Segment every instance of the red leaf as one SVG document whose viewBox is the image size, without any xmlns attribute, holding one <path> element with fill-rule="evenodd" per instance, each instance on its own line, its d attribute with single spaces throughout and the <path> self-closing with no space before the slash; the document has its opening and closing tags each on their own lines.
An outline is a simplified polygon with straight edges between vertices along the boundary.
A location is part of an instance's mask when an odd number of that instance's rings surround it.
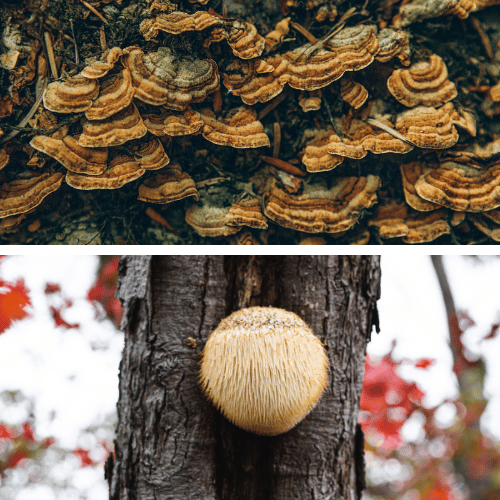
<svg viewBox="0 0 500 500">
<path fill-rule="evenodd" d="M 415 363 L 415 367 L 418 368 L 426 369 L 427 368 L 435 363 L 435 360 L 425 359 L 427 358 L 422 358 Z"/>
<path fill-rule="evenodd" d="M 80 448 L 73 450 L 73 453 L 79 457 L 81 461 L 82 467 L 89 466 L 97 464 L 91 459 L 89 455 L 89 451 L 81 448 Z"/>
<path fill-rule="evenodd" d="M 61 287 L 59 284 L 47 283 L 45 289 L 44 293 L 47 294 L 51 294 L 56 293 L 61 291 Z"/>
<path fill-rule="evenodd" d="M 23 437 L 29 441 L 33 441 L 35 440 L 32 425 L 28 422 L 26 422 L 22 424 L 22 429 L 23 429 L 22 433 L 22 437 Z"/>
<path fill-rule="evenodd" d="M 42 440 L 40 444 L 42 448 L 47 448 L 51 446 L 55 443 L 55 439 L 53 437 L 49 437 Z"/>
<path fill-rule="evenodd" d="M 76 328 L 80 328 L 78 323 L 72 324 L 69 323 L 64 320 L 61 315 L 61 309 L 58 309 L 50 305 L 50 309 L 56 326 L 62 326 L 68 329 Z"/>
<path fill-rule="evenodd" d="M 483 340 L 491 339 L 496 337 L 498 330 L 500 326 L 500 323 L 497 323 L 492 325 L 490 332 Z"/>
<path fill-rule="evenodd" d="M 0 424 L 0 439 L 3 438 L 8 438 L 6 439 L 12 438 L 16 435 L 15 434 L 13 430 L 9 426 L 2 424 Z"/>
<path fill-rule="evenodd" d="M 31 304 L 28 294 L 29 293 L 22 279 L 20 279 L 14 284 L 8 283 L 0 280 L 0 288 L 5 290 L 0 292 L 0 334 L 10 327 L 13 321 L 19 320 L 29 316 L 29 313 L 25 311 L 25 308 Z"/>
<path fill-rule="evenodd" d="M 123 314 L 123 309 L 119 300 L 115 297 L 116 285 L 118 273 L 119 256 L 114 256 L 104 265 L 95 283 L 88 293 L 87 300 L 94 302 L 100 302 L 107 314 L 115 323 L 118 327 L 120 325 Z"/>
<path fill-rule="evenodd" d="M 9 468 L 13 468 L 17 466 L 22 460 L 28 457 L 28 452 L 24 449 L 16 449 L 6 460 L 4 466 L 5 469 Z"/>
</svg>

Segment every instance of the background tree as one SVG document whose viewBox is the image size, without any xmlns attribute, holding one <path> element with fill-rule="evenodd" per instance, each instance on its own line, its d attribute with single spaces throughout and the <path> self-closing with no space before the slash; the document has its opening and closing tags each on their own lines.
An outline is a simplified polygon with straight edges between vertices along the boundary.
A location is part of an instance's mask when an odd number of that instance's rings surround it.
<svg viewBox="0 0 500 500">
<path fill-rule="evenodd" d="M 360 429 L 356 426 L 366 346 L 374 325 L 378 327 L 376 301 L 379 296 L 380 276 L 379 257 L 367 256 L 280 256 L 276 257 L 168 256 L 162 257 L 126 257 L 121 262 L 118 294 L 124 305 L 125 348 L 121 365 L 117 436 L 115 444 L 116 459 L 107 463 L 111 499 L 157 498 L 224 499 L 360 498 L 364 482 L 363 441 Z M 275 437 L 261 437 L 241 430 L 224 419 L 205 399 L 198 385 L 199 354 L 209 334 L 221 320 L 235 310 L 254 305 L 275 306 L 294 312 L 304 319 L 325 344 L 331 362 L 329 385 L 316 409 L 301 423 L 289 432 Z M 196 341 L 195 349 L 186 342 L 189 336 Z"/>
</svg>

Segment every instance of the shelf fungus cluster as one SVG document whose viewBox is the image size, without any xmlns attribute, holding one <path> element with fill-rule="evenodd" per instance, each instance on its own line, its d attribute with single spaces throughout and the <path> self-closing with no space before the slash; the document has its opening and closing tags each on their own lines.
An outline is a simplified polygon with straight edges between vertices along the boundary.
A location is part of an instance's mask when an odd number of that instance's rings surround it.
<svg viewBox="0 0 500 500">
<path fill-rule="evenodd" d="M 465 20 L 475 10 L 498 4 L 500 0 L 409 0 L 384 18 L 351 9 L 341 12 L 328 1 L 280 1 L 283 18 L 275 14 L 274 25 L 252 24 L 252 18 L 229 18 L 226 5 L 220 14 L 204 0 L 190 0 L 190 4 L 153 0 L 135 23 L 144 44 L 109 48 L 74 70 L 68 63 L 60 78 L 45 79 L 30 117 L 18 127 L 25 134 L 29 123 L 32 134 L 29 145 L 12 147 L 0 129 L 0 219 L 9 219 L 0 229 L 13 226 L 64 184 L 82 191 L 119 189 L 143 203 L 166 206 L 175 202 L 174 209 L 181 213 L 171 231 L 182 230 L 193 243 L 207 237 L 237 244 L 259 244 L 287 242 L 308 244 L 427 243 L 446 234 L 451 242 L 458 230 L 471 231 L 500 242 L 500 141 L 491 134 L 487 145 L 469 145 L 480 130 L 463 94 L 464 89 L 445 49 L 438 54 L 423 46 L 411 53 L 411 24 L 450 14 Z M 500 83 L 471 87 L 487 97 L 479 108 L 489 119 L 500 113 Z M 14 164 L 29 155 L 26 172 L 15 171 Z M 298 11 L 314 11 L 301 26 Z"/>
</svg>

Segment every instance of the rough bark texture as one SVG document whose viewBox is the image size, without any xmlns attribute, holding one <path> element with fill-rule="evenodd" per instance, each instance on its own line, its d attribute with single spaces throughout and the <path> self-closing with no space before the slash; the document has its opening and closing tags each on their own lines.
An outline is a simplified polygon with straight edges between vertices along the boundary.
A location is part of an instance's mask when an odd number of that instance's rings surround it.
<svg viewBox="0 0 500 500">
<path fill-rule="evenodd" d="M 111 500 L 215 499 L 219 500 L 360 499 L 363 485 L 362 436 L 356 426 L 363 371 L 365 349 L 373 325 L 377 326 L 376 301 L 379 296 L 380 275 L 379 258 L 368 256 L 277 256 L 167 256 L 163 257 L 127 257 L 122 260 L 119 293 L 125 308 L 123 326 L 126 336 L 120 379 L 119 419 L 116 444 L 116 458 L 108 472 Z M 199 355 L 208 336 L 221 319 L 233 311 L 253 305 L 271 305 L 295 312 L 305 320 L 325 344 L 331 361 L 329 386 L 315 410 L 290 432 L 274 437 L 257 436 L 237 428 L 221 416 L 205 399 L 198 386 Z"/>
</svg>

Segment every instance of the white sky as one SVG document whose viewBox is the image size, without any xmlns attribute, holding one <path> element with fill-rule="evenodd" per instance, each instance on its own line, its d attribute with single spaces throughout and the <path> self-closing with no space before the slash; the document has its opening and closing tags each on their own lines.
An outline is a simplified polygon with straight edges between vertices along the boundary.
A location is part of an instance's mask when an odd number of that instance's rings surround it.
<svg viewBox="0 0 500 500">
<path fill-rule="evenodd" d="M 37 437 L 55 436 L 59 445 L 66 448 L 93 447 L 96 439 L 91 432 L 82 433 L 83 429 L 102 423 L 104 418 L 115 411 L 118 394 L 118 370 L 123 340 L 109 321 L 96 322 L 94 308 L 84 299 L 94 280 L 99 261 L 95 256 L 60 256 L 55 257 L 25 256 L 6 259 L 0 266 L 0 274 L 4 280 L 13 281 L 22 275 L 31 293 L 33 318 L 21 321 L 0 337 L 0 390 L 20 390 L 35 401 L 34 409 L 22 404 L 11 407 L 0 401 L 0 421 L 16 424 L 28 419 L 33 411 Z M 400 373 L 408 378 L 417 381 L 426 394 L 425 404 L 433 405 L 456 394 L 456 386 L 451 370 L 451 355 L 447 346 L 448 331 L 443 302 L 429 256 L 411 255 L 403 257 L 386 255 L 382 257 L 382 295 L 379 304 L 381 334 L 373 334 L 369 352 L 375 355 L 387 354 L 393 339 L 397 339 L 396 358 L 435 358 L 437 363 L 425 371 L 406 367 Z M 474 352 L 483 354 L 487 361 L 488 375 L 486 389 L 490 401 L 483 425 L 500 440 L 500 426 L 494 425 L 492 414 L 500 415 L 500 382 L 500 365 L 496 360 L 500 359 L 500 338 L 478 344 L 478 340 L 489 332 L 491 324 L 500 320 L 500 303 L 498 291 L 500 280 L 500 259 L 491 258 L 480 265 L 459 255 L 445 257 L 445 263 L 457 308 L 466 309 L 477 324 L 467 335 L 467 345 Z M 63 295 L 74 300 L 74 306 L 62 312 L 65 321 L 80 323 L 80 329 L 54 328 L 43 291 L 47 282 L 61 284 Z M 89 469 L 73 473 L 72 484 L 76 489 L 83 483 L 92 485 L 88 498 L 106 500 L 108 492 L 99 469 L 91 481 L 87 476 L 93 472 Z M 66 497 L 56 496 L 50 488 L 41 485 L 28 491 L 19 492 L 12 500 L 58 500 Z"/>
</svg>

